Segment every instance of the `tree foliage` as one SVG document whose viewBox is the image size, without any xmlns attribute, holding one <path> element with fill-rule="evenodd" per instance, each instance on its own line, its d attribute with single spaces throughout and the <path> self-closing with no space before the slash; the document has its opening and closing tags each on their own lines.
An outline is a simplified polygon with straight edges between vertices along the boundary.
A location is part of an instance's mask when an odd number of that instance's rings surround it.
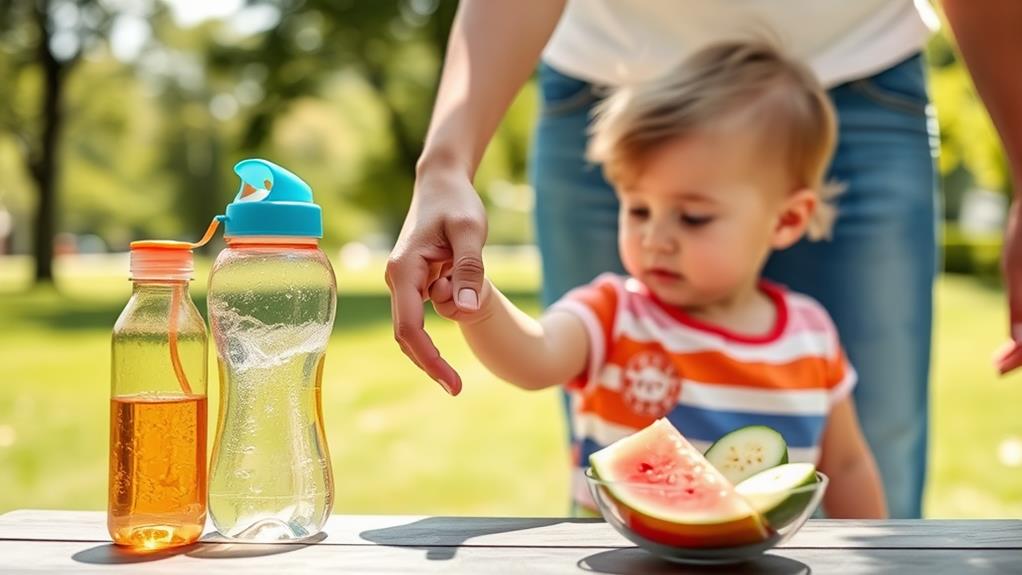
<svg viewBox="0 0 1022 575">
<path fill-rule="evenodd" d="M 310 182 L 325 213 L 326 243 L 330 247 L 357 238 L 384 246 L 396 236 L 407 208 L 456 4 L 455 0 L 249 0 L 235 15 L 184 26 L 161 0 L 0 0 L 0 150 L 0 209 L 14 213 L 16 250 L 34 249 L 40 282 L 52 276 L 53 238 L 60 232 L 97 235 L 112 249 L 125 249 L 129 240 L 147 237 L 194 239 L 238 190 L 231 166 L 246 156 L 263 156 L 288 167 Z M 969 185 L 1005 190 L 1009 184 L 1005 160 L 988 118 L 947 38 L 938 35 L 930 45 L 931 85 L 941 125 L 941 170 L 947 184 L 948 216 L 955 216 L 956 197 Z M 529 241 L 530 191 L 523 186 L 527 148 L 536 111 L 534 86 L 530 83 L 515 102 L 484 157 L 476 182 L 491 213 L 490 240 L 503 243 Z M 125 38 L 134 39 L 133 49 L 124 49 Z"/>
<path fill-rule="evenodd" d="M 20 149 L 26 169 L 36 187 L 37 199 L 34 226 L 35 279 L 38 284 L 53 281 L 52 259 L 54 235 L 56 230 L 57 194 L 60 171 L 59 150 L 65 119 L 64 96 L 68 74 L 79 64 L 83 55 L 101 40 L 109 26 L 110 14 L 100 2 L 85 0 L 36 0 L 32 2 L 4 0 L 0 3 L 0 36 L 8 54 L 3 70 L 13 86 L 9 96 L 0 100 L 0 125 L 13 136 Z M 26 93 L 37 92 L 37 98 L 29 99 L 24 97 Z M 36 84 L 21 91 L 17 89 L 23 84 Z"/>
</svg>

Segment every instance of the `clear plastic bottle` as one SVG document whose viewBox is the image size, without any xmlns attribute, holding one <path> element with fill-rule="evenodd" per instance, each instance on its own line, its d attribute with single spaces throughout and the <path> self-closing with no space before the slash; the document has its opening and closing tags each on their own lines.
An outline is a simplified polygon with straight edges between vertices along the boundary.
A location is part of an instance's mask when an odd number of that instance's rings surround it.
<svg viewBox="0 0 1022 575">
<path fill-rule="evenodd" d="M 108 517 L 108 530 L 115 543 L 141 549 L 155 549 L 192 543 L 200 537 L 206 516 L 207 336 L 204 321 L 189 296 L 188 284 L 192 274 L 192 259 L 188 244 L 173 242 L 138 242 L 132 245 L 131 259 L 133 294 L 116 322 L 112 337 L 112 378 Z"/>
<path fill-rule="evenodd" d="M 209 279 L 208 310 L 218 356 L 221 391 L 221 401 L 210 469 L 209 508 L 214 525 L 226 537 L 262 541 L 294 540 L 311 537 L 322 530 L 333 504 L 333 482 L 321 407 L 321 382 L 324 358 L 335 315 L 336 286 L 333 268 L 317 244 L 321 229 L 318 206 L 311 203 L 311 190 L 293 174 L 266 161 L 248 160 L 235 168 L 243 180 L 242 190 L 227 210 L 225 235 L 228 246 L 217 257 Z M 287 211 L 303 201 L 316 209 Z"/>
</svg>

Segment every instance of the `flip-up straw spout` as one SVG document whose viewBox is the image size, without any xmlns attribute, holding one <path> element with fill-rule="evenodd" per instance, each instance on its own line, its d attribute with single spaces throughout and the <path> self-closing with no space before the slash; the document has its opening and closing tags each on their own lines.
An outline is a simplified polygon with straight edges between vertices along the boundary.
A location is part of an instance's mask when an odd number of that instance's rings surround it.
<svg viewBox="0 0 1022 575">
<path fill-rule="evenodd" d="M 212 239 L 224 217 L 217 215 L 211 222 L 203 236 L 197 243 L 165 240 L 143 240 L 130 243 L 132 279 L 190 280 L 193 271 L 192 250 L 205 245 Z M 178 310 L 183 290 L 173 289 L 171 299 L 168 330 L 168 343 L 172 366 L 183 393 L 191 395 L 192 389 L 182 366 L 177 345 L 178 333 Z"/>
</svg>

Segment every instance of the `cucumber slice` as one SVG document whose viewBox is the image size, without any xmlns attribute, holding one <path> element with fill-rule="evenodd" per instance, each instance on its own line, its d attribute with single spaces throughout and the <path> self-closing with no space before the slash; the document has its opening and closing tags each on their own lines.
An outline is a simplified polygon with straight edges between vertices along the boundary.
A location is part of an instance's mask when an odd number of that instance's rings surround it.
<svg viewBox="0 0 1022 575">
<path fill-rule="evenodd" d="M 789 463 L 765 470 L 739 483 L 734 490 L 745 497 L 760 514 L 764 516 L 768 524 L 774 529 L 780 529 L 799 516 L 812 499 L 812 490 L 791 493 L 801 487 L 817 482 L 816 467 L 809 463 Z"/>
<path fill-rule="evenodd" d="M 740 428 L 729 433 L 720 438 L 706 451 L 705 456 L 732 484 L 736 484 L 762 471 L 788 462 L 787 445 L 782 435 L 771 427 L 760 425 L 753 425 Z"/>
</svg>

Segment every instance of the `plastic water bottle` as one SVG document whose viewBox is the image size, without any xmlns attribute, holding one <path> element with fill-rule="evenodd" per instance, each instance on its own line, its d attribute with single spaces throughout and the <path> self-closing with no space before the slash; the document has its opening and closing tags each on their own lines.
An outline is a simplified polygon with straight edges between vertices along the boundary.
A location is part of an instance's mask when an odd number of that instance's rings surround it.
<svg viewBox="0 0 1022 575">
<path fill-rule="evenodd" d="M 231 538 L 261 541 L 297 540 L 310 537 L 322 530 L 333 502 L 333 483 L 321 407 L 321 382 L 325 352 L 335 316 L 336 282 L 331 265 L 317 244 L 322 235 L 321 207 L 313 203 L 311 188 L 294 174 L 270 162 L 254 159 L 240 162 L 234 168 L 242 180 L 241 189 L 224 217 L 226 248 L 217 257 L 209 279 L 208 313 L 218 355 L 221 395 L 217 431 L 210 465 L 209 513 L 220 533 Z"/>
<path fill-rule="evenodd" d="M 112 334 L 112 371 L 108 514 L 107 523 L 110 535 L 117 544 L 144 550 L 190 544 L 200 537 L 206 518 L 207 338 L 205 323 L 189 296 L 188 284 L 193 272 L 191 245 L 183 242 L 133 241 L 130 258 L 133 287 L 131 298 L 117 320 Z"/>
</svg>

